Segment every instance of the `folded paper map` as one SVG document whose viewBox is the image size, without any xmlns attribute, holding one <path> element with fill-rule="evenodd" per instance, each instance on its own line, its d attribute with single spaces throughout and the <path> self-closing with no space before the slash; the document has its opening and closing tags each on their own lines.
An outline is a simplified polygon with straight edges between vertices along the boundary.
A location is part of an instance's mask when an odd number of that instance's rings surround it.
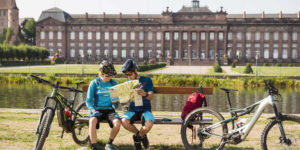
<svg viewBox="0 0 300 150">
<path fill-rule="evenodd" d="M 138 87 L 139 83 L 139 81 L 137 80 L 130 80 L 132 81 L 127 81 L 123 83 L 117 85 L 110 88 L 110 95 L 113 100 L 115 97 L 119 97 L 119 99 L 120 103 L 124 104 L 128 102 L 135 102 L 135 106 L 142 106 L 143 104 L 142 100 L 142 96 L 137 94 L 135 91 L 135 88 Z"/>
</svg>

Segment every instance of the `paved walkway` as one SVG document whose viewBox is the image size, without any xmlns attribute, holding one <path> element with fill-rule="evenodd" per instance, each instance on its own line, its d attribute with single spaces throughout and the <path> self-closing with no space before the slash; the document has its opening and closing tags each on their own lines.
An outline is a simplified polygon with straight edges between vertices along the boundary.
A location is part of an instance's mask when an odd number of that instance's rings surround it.
<svg viewBox="0 0 300 150">
<path fill-rule="evenodd" d="M 212 66 L 167 66 L 166 68 L 157 70 L 152 72 L 153 73 L 166 73 L 183 74 L 205 74 L 209 72 L 209 68 L 212 68 Z M 233 71 L 232 71 L 230 66 L 221 66 L 223 70 L 228 74 L 226 75 L 238 75 L 241 74 Z"/>
</svg>

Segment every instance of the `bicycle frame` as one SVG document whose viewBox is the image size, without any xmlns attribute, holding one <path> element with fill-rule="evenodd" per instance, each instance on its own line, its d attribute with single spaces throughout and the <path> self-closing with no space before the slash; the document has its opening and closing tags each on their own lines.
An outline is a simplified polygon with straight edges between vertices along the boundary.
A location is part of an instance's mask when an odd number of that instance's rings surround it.
<svg viewBox="0 0 300 150">
<path fill-rule="evenodd" d="M 216 128 L 220 126 L 224 123 L 233 122 L 233 127 L 234 125 L 234 120 L 235 120 L 239 117 L 247 114 L 251 112 L 251 110 L 257 106 L 258 106 L 258 108 L 254 113 L 248 123 L 241 127 L 236 129 L 231 130 L 227 135 L 219 135 L 213 134 L 213 136 L 224 137 L 226 137 L 231 135 L 234 133 L 238 132 L 242 133 L 241 139 L 244 140 L 248 135 L 258 119 L 261 115 L 262 114 L 264 109 L 268 106 L 273 106 L 274 112 L 277 118 L 279 115 L 275 102 L 274 98 L 270 95 L 269 96 L 247 107 L 239 110 L 246 110 L 244 114 L 233 116 L 230 118 L 206 127 L 204 128 L 204 132 L 206 128 L 212 129 Z M 233 111 L 232 110 L 231 115 L 236 114 L 237 111 Z M 203 133 L 209 134 L 211 134 L 207 132 L 205 132 Z"/>
</svg>

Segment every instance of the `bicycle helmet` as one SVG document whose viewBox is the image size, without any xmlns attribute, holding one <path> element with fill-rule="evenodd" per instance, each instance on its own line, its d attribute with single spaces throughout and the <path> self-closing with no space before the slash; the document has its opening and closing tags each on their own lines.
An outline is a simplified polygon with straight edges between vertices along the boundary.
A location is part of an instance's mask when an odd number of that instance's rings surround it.
<svg viewBox="0 0 300 150">
<path fill-rule="evenodd" d="M 114 67 L 113 63 L 109 62 L 110 61 L 103 60 L 99 65 L 99 71 L 101 71 L 101 73 L 111 76 L 115 76 L 117 73 Z"/>
<path fill-rule="evenodd" d="M 122 65 L 121 72 L 125 73 L 128 72 L 134 72 L 138 67 L 136 63 L 136 62 L 131 59 L 129 59 Z"/>
</svg>

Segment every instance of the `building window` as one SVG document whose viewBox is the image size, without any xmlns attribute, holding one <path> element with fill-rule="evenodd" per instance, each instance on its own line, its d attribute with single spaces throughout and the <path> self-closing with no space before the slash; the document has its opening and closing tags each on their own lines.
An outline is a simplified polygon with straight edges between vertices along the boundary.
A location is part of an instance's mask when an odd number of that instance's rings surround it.
<svg viewBox="0 0 300 150">
<path fill-rule="evenodd" d="M 187 40 L 188 39 L 187 32 L 183 32 L 183 40 Z"/>
<path fill-rule="evenodd" d="M 264 35 L 264 40 L 268 41 L 269 39 L 269 32 L 265 32 Z"/>
<path fill-rule="evenodd" d="M 203 48 L 201 51 L 200 59 L 205 59 L 205 50 Z"/>
<path fill-rule="evenodd" d="M 192 59 L 196 59 L 197 55 L 196 53 L 196 49 L 192 49 Z"/>
<path fill-rule="evenodd" d="M 297 40 L 297 32 L 293 32 L 292 35 L 292 40 L 295 41 Z"/>
<path fill-rule="evenodd" d="M 62 55 L 62 49 L 60 48 L 58 48 L 57 52 L 58 50 L 58 57 L 61 57 Z"/>
<path fill-rule="evenodd" d="M 279 39 L 279 35 L 278 32 L 274 32 L 273 39 L 277 41 Z"/>
<path fill-rule="evenodd" d="M 251 40 L 251 32 L 246 32 L 246 40 L 249 41 Z"/>
<path fill-rule="evenodd" d="M 75 47 L 75 43 L 71 42 L 70 45 L 70 47 Z"/>
<path fill-rule="evenodd" d="M 276 48 L 277 49 L 273 49 L 273 57 L 274 59 L 278 59 L 278 49 Z"/>
<path fill-rule="evenodd" d="M 79 32 L 79 40 L 83 40 L 84 35 L 83 32 Z"/>
<path fill-rule="evenodd" d="M 287 59 L 288 57 L 288 53 L 286 48 L 284 48 L 282 52 L 282 57 L 283 59 Z"/>
<path fill-rule="evenodd" d="M 100 32 L 96 32 L 96 40 L 100 40 L 101 36 L 101 33 Z"/>
<path fill-rule="evenodd" d="M 43 43 L 42 41 L 40 44 L 41 47 L 44 47 L 45 45 L 44 41 Z"/>
<path fill-rule="evenodd" d="M 201 40 L 205 40 L 206 39 L 205 32 L 201 32 Z"/>
<path fill-rule="evenodd" d="M 58 42 L 57 45 L 57 47 L 62 47 L 62 43 L 60 42 Z"/>
<path fill-rule="evenodd" d="M 210 37 L 209 38 L 210 40 L 214 40 L 214 32 L 210 32 Z"/>
<path fill-rule="evenodd" d="M 118 40 L 118 32 L 113 32 L 113 40 Z"/>
<path fill-rule="evenodd" d="M 104 50 L 104 56 L 106 59 L 107 57 L 108 59 L 109 51 L 106 47 Z"/>
<path fill-rule="evenodd" d="M 104 38 L 105 40 L 109 40 L 109 32 L 105 32 L 104 34 Z"/>
<path fill-rule="evenodd" d="M 139 49 L 139 57 L 140 59 L 144 58 L 144 53 L 143 49 Z"/>
<path fill-rule="evenodd" d="M 73 47 L 70 51 L 70 57 L 74 58 L 75 56 L 75 49 Z"/>
<path fill-rule="evenodd" d="M 249 59 L 251 58 L 251 50 L 247 48 L 246 51 L 246 58 Z"/>
<path fill-rule="evenodd" d="M 187 49 L 183 49 L 182 52 L 182 59 L 187 59 L 188 53 Z"/>
<path fill-rule="evenodd" d="M 121 52 L 121 56 L 122 58 L 126 58 L 126 49 L 122 49 Z"/>
<path fill-rule="evenodd" d="M 157 32 L 156 35 L 157 40 L 161 40 L 161 32 Z"/>
<path fill-rule="evenodd" d="M 240 40 L 238 41 L 242 40 L 242 33 L 241 32 L 237 32 L 237 40 Z"/>
<path fill-rule="evenodd" d="M 41 39 L 45 39 L 45 32 L 41 31 L 43 32 L 40 32 Z"/>
<path fill-rule="evenodd" d="M 288 40 L 288 33 L 287 32 L 283 32 L 283 40 L 286 40 L 284 41 Z"/>
<path fill-rule="evenodd" d="M 71 40 L 75 40 L 75 32 L 71 32 L 70 35 Z"/>
<path fill-rule="evenodd" d="M 215 53 L 213 49 L 212 48 L 209 52 L 209 58 L 210 60 L 214 60 L 215 56 L 214 57 Z"/>
<path fill-rule="evenodd" d="M 152 54 L 152 49 L 148 49 L 148 58 L 152 58 L 153 57 Z"/>
<path fill-rule="evenodd" d="M 255 39 L 256 41 L 260 40 L 260 32 L 255 32 Z"/>
<path fill-rule="evenodd" d="M 135 57 L 135 51 L 136 50 L 132 49 L 130 51 L 130 57 L 133 58 Z"/>
<path fill-rule="evenodd" d="M 228 32 L 228 40 L 232 40 L 232 32 Z"/>
<path fill-rule="evenodd" d="M 242 53 L 241 49 L 237 49 L 236 52 L 236 57 L 237 59 L 241 58 L 242 54 Z"/>
<path fill-rule="evenodd" d="M 233 48 L 229 47 L 227 49 L 227 54 L 228 58 L 232 58 L 232 49 Z"/>
<path fill-rule="evenodd" d="M 222 50 L 218 50 L 218 57 L 219 59 L 223 59 L 224 53 L 224 51 Z"/>
<path fill-rule="evenodd" d="M 144 32 L 139 32 L 139 40 L 144 40 Z"/>
<path fill-rule="evenodd" d="M 156 51 L 157 56 L 156 54 L 156 58 L 160 58 L 161 56 L 161 51 L 162 50 L 158 49 Z"/>
<path fill-rule="evenodd" d="M 126 40 L 127 39 L 126 34 L 126 32 L 122 32 L 121 38 L 123 39 L 121 40 Z"/>
<path fill-rule="evenodd" d="M 178 40 L 179 37 L 178 32 L 174 32 L 174 40 Z"/>
<path fill-rule="evenodd" d="M 48 45 L 49 47 L 53 47 L 53 43 L 51 42 L 49 42 Z"/>
<path fill-rule="evenodd" d="M 118 51 L 115 47 L 113 50 L 113 58 L 116 58 L 114 59 L 118 58 Z"/>
<path fill-rule="evenodd" d="M 96 48 L 96 57 L 99 58 L 100 56 L 100 48 Z"/>
<path fill-rule="evenodd" d="M 135 40 L 135 32 L 130 32 L 130 40 Z"/>
<path fill-rule="evenodd" d="M 170 40 L 170 33 L 169 32 L 165 32 L 165 40 Z"/>
<path fill-rule="evenodd" d="M 92 32 L 88 32 L 88 40 L 92 40 Z"/>
<path fill-rule="evenodd" d="M 80 57 L 84 57 L 83 49 L 81 47 L 79 50 L 79 55 Z"/>
<path fill-rule="evenodd" d="M 58 31 L 60 32 L 57 32 L 57 39 L 60 40 L 62 39 L 62 32 Z"/>
<path fill-rule="evenodd" d="M 292 52 L 292 59 L 297 59 L 297 49 L 294 49 L 293 47 Z"/>
<path fill-rule="evenodd" d="M 269 59 L 269 49 L 264 49 L 264 57 L 265 59 Z"/>
<path fill-rule="evenodd" d="M 92 54 L 92 50 L 90 48 L 89 50 L 88 48 L 87 53 L 88 58 L 91 58 Z"/>
<path fill-rule="evenodd" d="M 166 60 L 167 59 L 168 59 L 170 52 L 170 50 L 168 49 L 165 50 L 165 56 L 164 54 Z"/>
<path fill-rule="evenodd" d="M 223 32 L 219 32 L 218 34 L 218 38 L 219 40 L 223 40 L 224 39 L 224 35 Z"/>
<path fill-rule="evenodd" d="M 175 49 L 173 55 L 174 59 L 178 59 L 178 58 L 179 54 L 178 56 L 179 52 L 178 49 Z"/>
<path fill-rule="evenodd" d="M 196 37 L 196 32 L 192 32 L 192 40 L 196 40 L 197 36 Z"/>
<path fill-rule="evenodd" d="M 148 32 L 148 40 L 151 41 L 152 41 L 153 37 L 153 33 L 152 32 Z"/>
<path fill-rule="evenodd" d="M 53 32 L 51 30 L 49 33 L 49 40 L 52 40 L 53 38 Z"/>
</svg>

